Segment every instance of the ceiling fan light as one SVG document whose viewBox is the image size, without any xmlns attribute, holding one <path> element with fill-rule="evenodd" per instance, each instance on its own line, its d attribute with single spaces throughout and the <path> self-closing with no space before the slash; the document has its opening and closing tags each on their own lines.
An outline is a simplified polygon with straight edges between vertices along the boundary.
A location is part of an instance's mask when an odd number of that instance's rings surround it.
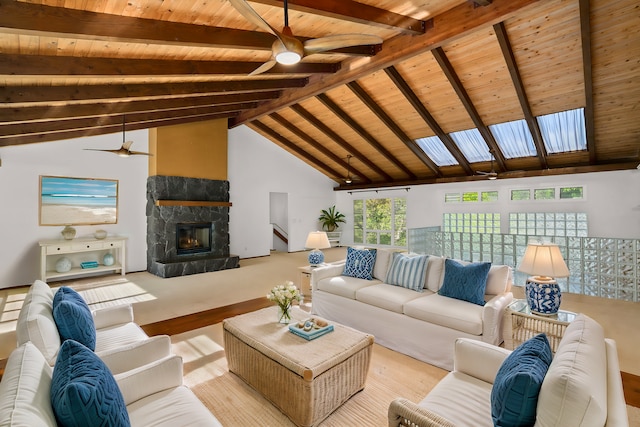
<svg viewBox="0 0 640 427">
<path fill-rule="evenodd" d="M 497 179 L 497 175 L 491 175 L 487 178 L 490 180 L 495 180 Z"/>
<path fill-rule="evenodd" d="M 353 181 L 349 178 L 347 178 L 346 180 L 345 178 L 345 183 L 347 184 L 351 184 L 352 182 Z"/>
<path fill-rule="evenodd" d="M 276 54 L 275 57 L 276 62 L 283 65 L 293 65 L 298 63 L 301 59 L 301 55 L 296 52 L 290 51 L 283 51 Z"/>
</svg>

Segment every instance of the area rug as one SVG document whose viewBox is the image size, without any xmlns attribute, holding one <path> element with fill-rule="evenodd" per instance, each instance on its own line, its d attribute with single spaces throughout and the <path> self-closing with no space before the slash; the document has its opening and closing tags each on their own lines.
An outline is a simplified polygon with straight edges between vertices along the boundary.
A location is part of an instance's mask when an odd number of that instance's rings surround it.
<svg viewBox="0 0 640 427">
<path fill-rule="evenodd" d="M 258 425 L 267 427 L 294 426 L 292 422 L 258 393 L 236 376 L 228 371 L 224 354 L 221 323 L 211 326 L 172 336 L 173 351 L 183 357 L 185 382 L 224 426 Z M 319 425 L 324 426 L 344 426 L 351 425 L 374 426 L 387 426 L 387 410 L 391 401 L 399 396 L 418 402 L 446 375 L 446 371 L 374 344 L 373 354 L 365 388 L 336 410 Z"/>
</svg>

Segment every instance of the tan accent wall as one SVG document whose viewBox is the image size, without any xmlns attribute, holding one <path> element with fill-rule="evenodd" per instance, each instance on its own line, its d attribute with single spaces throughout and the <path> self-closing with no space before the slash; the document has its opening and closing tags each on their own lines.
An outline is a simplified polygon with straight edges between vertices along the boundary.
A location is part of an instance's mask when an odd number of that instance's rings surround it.
<svg viewBox="0 0 640 427">
<path fill-rule="evenodd" d="M 149 152 L 154 155 L 149 157 L 149 175 L 175 176 L 216 180 L 227 180 L 227 147 L 228 135 L 227 118 L 208 121 L 149 129 Z"/>
</svg>

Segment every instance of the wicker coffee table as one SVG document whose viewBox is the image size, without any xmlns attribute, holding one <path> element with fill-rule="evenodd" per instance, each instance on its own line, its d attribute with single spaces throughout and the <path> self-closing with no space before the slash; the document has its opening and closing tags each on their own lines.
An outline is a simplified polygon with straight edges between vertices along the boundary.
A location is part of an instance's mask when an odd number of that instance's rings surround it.
<svg viewBox="0 0 640 427">
<path fill-rule="evenodd" d="M 316 426 L 352 396 L 364 388 L 374 340 L 372 336 L 332 322 L 335 330 L 310 342 L 288 331 L 288 325 L 276 323 L 276 306 L 223 320 L 224 344 L 229 370 L 238 376 L 260 393 L 299 426 Z M 311 316 L 295 306 L 292 312 L 292 323 Z"/>
</svg>

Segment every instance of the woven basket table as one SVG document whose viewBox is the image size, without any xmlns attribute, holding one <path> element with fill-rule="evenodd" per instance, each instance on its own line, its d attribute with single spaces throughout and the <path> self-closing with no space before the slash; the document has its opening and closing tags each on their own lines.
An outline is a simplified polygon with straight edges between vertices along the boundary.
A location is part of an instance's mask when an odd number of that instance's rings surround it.
<svg viewBox="0 0 640 427">
<path fill-rule="evenodd" d="M 229 371 L 234 373 L 261 394 L 286 415 L 298 426 L 316 426 L 357 392 L 364 388 L 374 341 L 373 336 L 333 322 L 334 331 L 310 341 L 289 332 L 288 326 L 276 322 L 277 308 L 274 306 L 223 320 L 224 345 Z M 292 313 L 292 323 L 312 316 L 294 306 Z"/>
<path fill-rule="evenodd" d="M 505 344 L 505 348 L 513 350 L 525 341 L 540 333 L 545 333 L 549 341 L 552 351 L 555 353 L 567 327 L 576 317 L 576 313 L 563 310 L 559 310 L 557 314 L 552 316 L 544 316 L 532 314 L 527 304 L 526 300 L 515 300 L 506 309 L 503 333 Z"/>
</svg>

